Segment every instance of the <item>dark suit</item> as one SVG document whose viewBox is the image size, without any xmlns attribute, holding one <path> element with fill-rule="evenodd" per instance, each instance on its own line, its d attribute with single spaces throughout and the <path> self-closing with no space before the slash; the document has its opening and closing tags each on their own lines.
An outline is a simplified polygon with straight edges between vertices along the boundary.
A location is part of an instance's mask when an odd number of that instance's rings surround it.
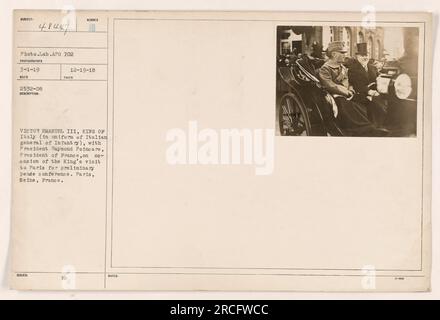
<svg viewBox="0 0 440 320">
<path fill-rule="evenodd" d="M 349 84 L 354 88 L 356 95 L 352 100 L 367 107 L 368 117 L 376 126 L 382 126 L 386 116 L 386 106 L 380 96 L 374 97 L 371 102 L 368 98 L 367 99 L 369 90 L 376 86 L 369 87 L 370 83 L 375 83 L 378 74 L 377 70 L 373 65 L 369 65 L 366 70 L 359 61 L 354 60 L 350 65 L 348 73 Z"/>
</svg>

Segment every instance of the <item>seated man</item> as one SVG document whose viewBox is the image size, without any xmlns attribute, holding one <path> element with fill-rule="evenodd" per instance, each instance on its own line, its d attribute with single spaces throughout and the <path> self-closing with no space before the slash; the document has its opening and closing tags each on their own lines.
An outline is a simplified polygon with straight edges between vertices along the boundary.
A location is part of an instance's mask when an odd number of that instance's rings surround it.
<svg viewBox="0 0 440 320">
<path fill-rule="evenodd" d="M 373 125 L 368 119 L 366 106 L 351 101 L 354 95 L 354 90 L 349 88 L 348 79 L 348 70 L 343 64 L 345 60 L 345 55 L 346 51 L 341 41 L 330 42 L 326 53 L 329 59 L 319 70 L 319 77 L 323 86 L 329 93 L 333 95 L 339 110 L 336 120 L 341 128 L 347 135 L 356 136 L 384 136 L 388 135 L 388 131 L 384 129 L 380 129 Z"/>
<path fill-rule="evenodd" d="M 366 106 L 367 108 L 367 113 L 369 120 L 379 127 L 383 126 L 387 113 L 387 109 L 378 92 L 370 85 L 375 84 L 378 73 L 377 68 L 369 60 L 367 48 L 367 43 L 358 43 L 354 61 L 349 68 L 348 75 L 349 83 L 354 89 L 356 93 L 353 99 L 353 101 Z"/>
</svg>

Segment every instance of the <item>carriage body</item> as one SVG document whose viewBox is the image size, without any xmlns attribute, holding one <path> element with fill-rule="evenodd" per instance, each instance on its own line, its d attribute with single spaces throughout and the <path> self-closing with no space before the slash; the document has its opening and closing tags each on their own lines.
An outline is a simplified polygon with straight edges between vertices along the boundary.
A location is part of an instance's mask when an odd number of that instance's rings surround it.
<svg viewBox="0 0 440 320">
<path fill-rule="evenodd" d="M 303 135 L 312 136 L 339 136 L 344 135 L 335 122 L 334 105 L 335 103 L 331 95 L 321 86 L 314 67 L 306 57 L 296 59 L 291 63 L 279 66 L 278 71 L 278 80 L 282 94 L 279 102 L 278 115 L 280 131 L 280 135 L 286 135 L 299 136 Z"/>
</svg>

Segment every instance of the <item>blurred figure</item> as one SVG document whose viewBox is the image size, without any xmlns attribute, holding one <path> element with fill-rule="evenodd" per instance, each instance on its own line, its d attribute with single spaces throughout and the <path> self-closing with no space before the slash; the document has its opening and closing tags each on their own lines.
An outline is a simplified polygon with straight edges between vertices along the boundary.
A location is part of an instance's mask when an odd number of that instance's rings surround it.
<svg viewBox="0 0 440 320">
<path fill-rule="evenodd" d="M 298 55 L 297 48 L 293 48 L 293 49 L 288 57 L 288 63 L 291 65 L 293 65 L 298 58 L 299 57 Z"/>
<path fill-rule="evenodd" d="M 325 60 L 323 54 L 323 47 L 318 42 L 314 41 L 312 45 L 312 51 L 310 55 L 310 58 L 311 62 L 315 69 L 319 69 L 325 62 Z"/>
<path fill-rule="evenodd" d="M 368 69 L 371 74 L 371 78 L 374 78 L 374 81 L 379 75 L 379 64 L 377 60 L 370 58 L 367 64 Z"/>
<path fill-rule="evenodd" d="M 355 59 L 352 57 L 346 56 L 344 62 L 345 63 L 343 63 L 346 68 L 350 68 L 353 63 Z"/>
<path fill-rule="evenodd" d="M 323 54 L 323 49 L 322 45 L 321 45 L 316 41 L 314 41 L 312 45 L 312 51 L 310 55 L 311 55 L 311 57 L 318 59 L 324 59 Z"/>
<path fill-rule="evenodd" d="M 407 73 L 411 76 L 416 76 L 418 68 L 418 51 L 419 41 L 418 28 L 404 28 L 403 34 L 404 36 L 404 54 L 398 61 L 401 72 Z"/>
</svg>

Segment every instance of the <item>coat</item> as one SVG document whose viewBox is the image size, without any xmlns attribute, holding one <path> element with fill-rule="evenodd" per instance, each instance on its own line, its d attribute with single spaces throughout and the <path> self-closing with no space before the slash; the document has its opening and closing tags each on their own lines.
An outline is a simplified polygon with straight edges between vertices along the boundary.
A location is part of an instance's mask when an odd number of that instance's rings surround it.
<svg viewBox="0 0 440 320">
<path fill-rule="evenodd" d="M 353 99 L 354 102 L 367 106 L 367 112 L 369 120 L 378 127 L 382 127 L 387 115 L 387 108 L 381 97 L 373 97 L 371 100 L 367 99 L 369 89 L 375 89 L 375 86 L 369 87 L 369 84 L 375 83 L 378 73 L 377 69 L 372 65 L 368 65 L 368 71 L 361 65 L 359 61 L 355 60 L 350 66 L 348 73 L 349 83 L 352 86 L 356 93 Z"/>
<path fill-rule="evenodd" d="M 350 65 L 348 72 L 348 77 L 350 85 L 352 86 L 356 93 L 355 101 L 361 102 L 365 102 L 367 98 L 370 84 L 375 83 L 377 76 L 377 70 L 371 65 L 369 65 L 367 70 L 363 67 L 359 61 L 354 60 Z"/>
<path fill-rule="evenodd" d="M 346 67 L 340 64 L 335 64 L 329 60 L 323 64 L 319 71 L 319 77 L 321 82 L 323 86 L 329 93 L 344 96 L 346 97 L 349 96 L 347 69 Z"/>
</svg>

